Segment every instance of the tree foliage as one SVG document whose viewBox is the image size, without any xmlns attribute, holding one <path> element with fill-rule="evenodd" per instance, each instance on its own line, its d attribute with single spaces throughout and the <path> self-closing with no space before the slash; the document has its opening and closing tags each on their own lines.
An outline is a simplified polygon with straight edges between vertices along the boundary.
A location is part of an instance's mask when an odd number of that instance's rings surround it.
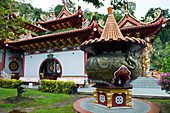
<svg viewBox="0 0 170 113">
<path fill-rule="evenodd" d="M 82 0 L 88 3 L 92 3 L 96 8 L 101 8 L 99 7 L 104 6 L 104 4 L 98 0 Z M 80 0 L 78 0 L 78 1 L 79 1 Z M 103 0 L 103 1 L 104 1 L 105 0 Z"/>
<path fill-rule="evenodd" d="M 56 16 L 59 14 L 63 7 L 63 5 L 58 5 L 54 8 L 54 12 Z"/>
<path fill-rule="evenodd" d="M 113 9 L 117 10 L 121 9 L 125 1 L 126 0 L 111 0 L 111 2 L 109 1 L 113 7 Z M 106 0 L 102 0 L 104 1 L 102 2 L 99 0 L 82 0 L 88 3 L 92 3 L 96 8 L 99 8 L 105 5 L 102 3 Z M 78 1 L 79 1 L 80 0 L 78 0 Z"/>
<path fill-rule="evenodd" d="M 170 20 L 168 20 L 165 27 L 162 29 L 156 37 L 153 43 L 153 47 L 155 50 L 151 58 L 151 63 L 156 67 L 160 70 L 159 71 L 165 72 L 169 72 L 170 70 L 170 55 L 169 57 L 170 51 L 170 46 L 169 48 L 170 40 L 170 32 L 169 34 L 170 30 Z M 146 14 L 145 17 L 143 17 L 144 20 L 148 18 L 146 17 L 150 17 L 155 18 L 154 15 L 155 10 L 161 10 L 162 14 L 162 16 L 163 16 L 167 19 L 169 19 L 170 18 L 169 9 L 154 8 L 150 8 Z"/>
<path fill-rule="evenodd" d="M 32 16 L 33 20 L 36 18 L 40 19 L 40 15 L 42 14 L 46 14 L 48 13 L 44 11 L 43 12 L 41 8 L 35 8 L 29 3 L 20 3 L 19 6 L 20 6 L 19 13 L 20 11 L 20 16 L 26 15 L 33 14 L 33 18 Z"/>
<path fill-rule="evenodd" d="M 17 37 L 14 33 L 14 32 L 18 34 L 23 32 L 19 26 L 23 24 L 23 22 L 21 18 L 19 17 L 15 18 L 13 14 L 13 13 L 17 12 L 20 7 L 17 4 L 19 3 L 13 0 L 1 0 L 0 3 L 0 38 L 3 39 L 10 38 L 15 39 Z"/>
<path fill-rule="evenodd" d="M 114 16 L 117 22 L 118 22 L 122 19 L 125 12 L 123 5 L 120 10 L 114 10 Z M 129 13 L 133 15 L 134 17 L 134 13 L 136 9 L 136 3 L 132 2 L 128 2 L 128 7 Z M 106 21 L 108 14 L 104 15 L 106 14 L 101 14 L 97 12 L 95 12 L 93 13 L 97 16 L 96 17 L 97 22 L 99 19 L 103 19 L 104 23 Z M 91 20 L 91 16 L 92 12 L 91 13 L 89 8 L 88 8 L 84 10 L 84 16 L 90 20 Z"/>
<path fill-rule="evenodd" d="M 134 16 L 136 15 L 134 15 L 136 8 L 136 3 L 132 2 L 128 2 L 128 9 L 130 14 Z"/>
<path fill-rule="evenodd" d="M 159 69 L 159 71 L 164 72 L 170 72 L 170 47 L 168 43 L 169 42 L 166 42 L 165 47 L 164 49 L 160 49 L 155 51 L 154 55 L 155 57 L 153 61 L 152 59 L 152 63 L 155 64 L 153 65 Z M 160 43 L 161 41 L 162 40 L 157 41 Z M 160 48 L 162 48 L 161 46 Z"/>
<path fill-rule="evenodd" d="M 161 42 L 162 40 L 163 47 L 165 47 L 165 44 L 167 41 L 170 45 L 170 37 L 169 39 L 170 35 L 170 20 L 168 20 L 165 27 L 160 31 L 156 38 L 160 38 Z M 146 14 L 144 18 L 146 20 L 147 17 L 152 16 L 150 17 L 154 18 L 154 14 L 155 10 L 156 10 L 160 9 L 162 13 L 162 17 L 163 16 L 167 19 L 169 19 L 170 18 L 169 9 L 161 9 L 160 7 L 158 8 L 150 8 Z"/>
</svg>

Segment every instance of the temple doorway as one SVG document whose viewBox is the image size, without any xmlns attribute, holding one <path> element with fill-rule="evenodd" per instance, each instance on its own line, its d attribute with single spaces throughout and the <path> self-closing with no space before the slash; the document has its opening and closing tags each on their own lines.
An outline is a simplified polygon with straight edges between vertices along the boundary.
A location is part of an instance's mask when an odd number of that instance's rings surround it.
<svg viewBox="0 0 170 113">
<path fill-rule="evenodd" d="M 45 60 L 44 60 L 41 65 L 40 68 L 40 73 L 43 73 L 44 79 L 56 80 L 58 76 L 59 77 L 60 77 L 62 73 L 62 69 L 60 63 L 57 59 L 53 58 L 49 58 Z M 39 77 L 42 79 L 42 76 Z"/>
</svg>

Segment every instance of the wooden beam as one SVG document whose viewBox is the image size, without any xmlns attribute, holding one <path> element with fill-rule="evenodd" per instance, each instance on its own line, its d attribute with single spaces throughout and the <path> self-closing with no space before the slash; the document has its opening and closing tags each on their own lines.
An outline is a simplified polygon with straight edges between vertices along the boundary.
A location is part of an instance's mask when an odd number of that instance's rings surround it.
<svg viewBox="0 0 170 113">
<path fill-rule="evenodd" d="M 52 41 L 54 42 L 56 46 L 54 47 L 58 48 L 56 47 L 61 47 L 62 44 L 61 44 L 60 40 L 56 40 Z"/>
<path fill-rule="evenodd" d="M 77 42 L 77 44 L 81 45 L 83 41 L 82 40 L 80 37 L 75 37 L 75 38 Z"/>
<path fill-rule="evenodd" d="M 55 25 L 52 25 L 53 29 L 54 28 L 57 32 L 58 30 Z"/>
<path fill-rule="evenodd" d="M 35 43 L 36 47 L 37 45 L 38 50 L 42 49 L 42 45 L 39 43 Z"/>
<path fill-rule="evenodd" d="M 68 29 L 65 24 L 66 23 L 61 23 L 64 28 L 64 29 Z"/>
<path fill-rule="evenodd" d="M 67 22 L 67 25 L 70 27 L 68 28 L 73 28 L 70 22 Z"/>
<path fill-rule="evenodd" d="M 61 28 L 60 24 L 56 24 L 60 31 L 61 29 L 62 31 L 62 26 Z"/>
<path fill-rule="evenodd" d="M 73 38 L 67 38 L 67 39 L 69 42 L 72 47 L 75 43 L 75 39 Z"/>
</svg>

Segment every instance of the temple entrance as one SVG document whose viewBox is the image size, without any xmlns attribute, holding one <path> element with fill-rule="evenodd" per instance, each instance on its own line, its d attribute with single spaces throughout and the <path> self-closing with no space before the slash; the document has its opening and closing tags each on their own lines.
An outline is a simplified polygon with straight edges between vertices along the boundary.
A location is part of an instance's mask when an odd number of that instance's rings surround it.
<svg viewBox="0 0 170 113">
<path fill-rule="evenodd" d="M 44 79 L 56 80 L 58 76 L 59 77 L 60 77 L 62 73 L 62 69 L 60 64 L 58 60 L 54 58 L 49 58 L 45 60 L 44 60 L 41 65 L 40 68 L 40 73 L 43 73 Z M 42 79 L 42 76 L 39 77 Z"/>
</svg>

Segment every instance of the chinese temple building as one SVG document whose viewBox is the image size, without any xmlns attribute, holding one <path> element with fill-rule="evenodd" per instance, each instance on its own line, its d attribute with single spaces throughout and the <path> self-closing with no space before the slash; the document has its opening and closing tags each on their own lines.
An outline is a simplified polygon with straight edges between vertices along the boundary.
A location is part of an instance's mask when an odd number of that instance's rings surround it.
<svg viewBox="0 0 170 113">
<path fill-rule="evenodd" d="M 23 31 L 27 32 L 27 34 L 16 34 L 17 38 L 15 39 L 0 40 L 0 70 L 4 72 L 9 77 L 13 78 L 28 77 L 34 77 L 55 80 L 58 78 L 63 78 L 71 80 L 73 78 L 79 78 L 78 82 L 82 78 L 86 78 L 87 76 L 85 69 L 86 62 L 88 57 L 92 56 L 93 52 L 89 53 L 88 54 L 80 49 L 81 44 L 86 41 L 91 39 L 91 41 L 101 36 L 103 28 L 95 20 L 95 16 L 93 16 L 90 22 L 85 18 L 82 11 L 80 7 L 72 12 L 68 10 L 65 4 L 64 4 L 63 8 L 56 18 L 54 13 L 49 16 L 41 15 L 41 21 L 39 18 L 38 22 L 31 23 L 25 21 L 21 27 Z M 150 64 L 149 54 L 149 50 L 153 47 L 149 44 L 153 42 L 154 38 L 162 28 L 165 23 L 166 23 L 166 19 L 161 15 L 161 11 L 157 10 L 155 13 L 155 18 L 147 18 L 148 22 L 143 22 L 139 21 L 135 18 L 129 13 L 127 4 L 125 4 L 125 14 L 118 24 L 121 32 L 124 36 L 128 36 L 133 37 L 144 39 L 148 41 L 148 47 L 143 50 L 142 56 L 143 60 L 142 59 L 143 76 L 148 75 L 149 68 Z M 17 17 L 13 12 L 13 17 L 17 19 Z M 133 41 L 137 40 L 133 39 Z"/>
<path fill-rule="evenodd" d="M 154 14 L 154 18 L 148 16 L 145 22 L 142 22 L 138 20 L 129 13 L 128 9 L 128 5 L 126 2 L 124 7 L 125 9 L 125 13 L 123 17 L 118 23 L 119 27 L 121 31 L 124 36 L 132 36 L 143 39 L 147 41 L 147 47 L 143 49 L 142 54 L 142 67 L 143 73 L 142 71 L 142 76 L 150 77 L 149 70 L 150 72 L 150 59 L 149 52 L 153 52 L 154 50 L 151 45 L 153 42 L 156 36 L 165 25 L 165 23 L 168 21 L 162 15 L 161 10 L 156 10 Z"/>
<path fill-rule="evenodd" d="M 90 23 L 84 18 L 82 11 L 80 7 L 73 13 L 71 13 L 64 4 L 63 8 L 57 17 L 54 16 L 45 18 L 44 19 L 42 15 L 42 20 L 38 20 L 38 26 L 34 24 L 26 22 L 21 26 L 23 30 L 28 31 L 28 35 L 20 34 L 20 39 L 12 40 L 14 39 L 8 39 L 5 41 L 1 41 L 1 49 L 0 56 L 1 70 L 9 76 L 14 75 L 10 78 L 29 77 L 37 77 L 47 79 L 55 80 L 58 78 L 67 78 L 65 79 L 80 78 L 77 82 L 81 82 L 80 79 L 84 82 L 84 78 L 87 78 L 85 68 L 87 57 L 87 53 L 80 50 L 80 46 L 82 42 L 88 39 L 99 37 L 101 33 L 101 30 L 99 30 L 98 24 L 93 17 Z M 16 19 L 18 17 L 14 14 Z M 77 80 L 72 80 L 75 81 Z"/>
</svg>

